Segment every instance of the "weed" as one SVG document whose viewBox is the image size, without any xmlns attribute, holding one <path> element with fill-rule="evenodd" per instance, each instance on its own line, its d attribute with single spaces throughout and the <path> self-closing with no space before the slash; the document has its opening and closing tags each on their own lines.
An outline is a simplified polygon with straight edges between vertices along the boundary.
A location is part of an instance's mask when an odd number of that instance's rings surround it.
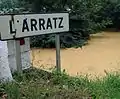
<svg viewBox="0 0 120 99">
<path fill-rule="evenodd" d="M 3 93 L 9 97 L 6 99 L 120 99 L 120 74 L 118 73 L 108 73 L 105 78 L 99 79 L 90 80 L 87 76 L 72 77 L 70 76 L 64 71 L 61 73 L 56 72 L 56 70 L 52 70 L 54 71 L 51 73 L 37 69 L 33 68 L 30 69 L 25 71 L 24 71 L 22 75 L 15 73 L 14 76 L 13 76 L 16 82 L 14 82 L 3 84 L 1 82 L 0 87 L 0 93 Z M 0 97 L 2 97 L 2 94 L 1 95 Z"/>
</svg>

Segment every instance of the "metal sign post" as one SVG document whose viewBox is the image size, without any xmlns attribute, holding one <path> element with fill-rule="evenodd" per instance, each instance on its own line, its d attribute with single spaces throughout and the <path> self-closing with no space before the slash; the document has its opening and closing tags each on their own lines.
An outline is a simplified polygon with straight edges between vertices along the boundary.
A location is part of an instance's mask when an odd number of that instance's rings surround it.
<svg viewBox="0 0 120 99">
<path fill-rule="evenodd" d="M 16 61 L 17 69 L 18 73 L 22 74 L 20 73 L 22 73 L 22 68 L 21 57 L 21 53 L 20 44 L 19 40 L 15 40 L 15 49 Z"/>
<path fill-rule="evenodd" d="M 61 72 L 61 66 L 60 53 L 60 37 L 59 33 L 57 34 L 55 34 L 56 42 L 55 40 L 56 44 L 56 68 L 58 72 Z"/>
</svg>

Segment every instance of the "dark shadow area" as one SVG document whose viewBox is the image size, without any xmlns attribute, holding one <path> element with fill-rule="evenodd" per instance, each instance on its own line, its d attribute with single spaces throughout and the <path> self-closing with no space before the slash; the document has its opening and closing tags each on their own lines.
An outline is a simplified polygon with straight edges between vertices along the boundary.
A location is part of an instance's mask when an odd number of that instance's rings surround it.
<svg viewBox="0 0 120 99">
<path fill-rule="evenodd" d="M 116 28 L 109 28 L 105 29 L 105 32 L 120 32 L 120 29 Z"/>
</svg>

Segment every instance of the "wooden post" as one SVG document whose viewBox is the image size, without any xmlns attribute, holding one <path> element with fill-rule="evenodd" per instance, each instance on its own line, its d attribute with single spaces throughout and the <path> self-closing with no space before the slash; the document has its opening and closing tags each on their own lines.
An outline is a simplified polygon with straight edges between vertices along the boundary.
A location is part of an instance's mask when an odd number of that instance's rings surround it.
<svg viewBox="0 0 120 99">
<path fill-rule="evenodd" d="M 58 32 L 55 36 L 56 40 L 56 68 L 58 72 L 61 72 L 61 66 L 60 53 L 60 36 Z"/>
<path fill-rule="evenodd" d="M 21 75 L 22 71 L 22 67 L 21 54 L 20 41 L 19 40 L 15 40 L 15 52 L 16 62 L 18 74 L 19 72 Z"/>
</svg>

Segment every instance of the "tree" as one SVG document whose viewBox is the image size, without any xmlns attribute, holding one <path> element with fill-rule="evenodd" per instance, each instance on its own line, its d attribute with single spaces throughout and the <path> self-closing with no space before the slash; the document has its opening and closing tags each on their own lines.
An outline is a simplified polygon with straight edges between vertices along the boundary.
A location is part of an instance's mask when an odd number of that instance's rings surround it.
<svg viewBox="0 0 120 99">
<path fill-rule="evenodd" d="M 27 6 L 28 4 L 31 9 L 30 10 L 31 12 L 35 12 L 39 13 L 40 12 L 44 13 L 51 12 L 61 12 L 65 11 L 69 12 L 70 16 L 70 31 L 69 33 L 61 34 L 61 45 L 65 47 L 70 47 L 76 45 L 80 45 L 83 43 L 80 43 L 86 41 L 86 38 L 89 38 L 89 35 L 92 33 L 96 33 L 109 27 L 118 27 L 119 25 L 120 17 L 119 19 L 120 13 L 119 14 L 120 5 L 120 1 L 118 0 L 80 0 L 42 0 L 22 0 L 27 3 L 26 4 Z M 35 46 L 40 46 L 39 43 L 37 42 L 41 42 L 42 47 L 49 47 L 52 45 L 54 45 L 54 34 L 51 38 L 51 36 L 41 36 L 38 38 L 36 37 L 32 38 L 32 45 L 38 44 L 38 45 Z"/>
</svg>

